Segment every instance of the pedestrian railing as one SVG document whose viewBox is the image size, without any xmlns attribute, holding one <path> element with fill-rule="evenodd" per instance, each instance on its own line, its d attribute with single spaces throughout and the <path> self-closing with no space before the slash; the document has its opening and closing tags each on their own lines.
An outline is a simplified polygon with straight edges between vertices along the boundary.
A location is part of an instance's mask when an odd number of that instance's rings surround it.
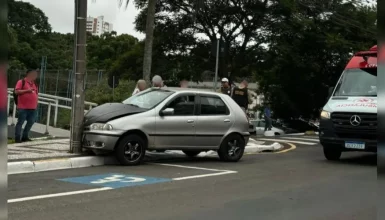
<svg viewBox="0 0 385 220">
<path fill-rule="evenodd" d="M 54 127 L 58 126 L 57 125 L 58 114 L 59 108 L 72 110 L 71 106 L 60 104 L 60 101 L 64 101 L 68 103 L 72 103 L 72 99 L 63 97 L 57 96 L 42 93 L 38 93 L 38 104 L 48 105 L 47 112 L 46 129 L 45 133 L 49 135 L 49 133 L 48 129 L 51 123 L 50 121 L 51 117 L 51 112 L 53 106 L 54 109 L 53 127 Z M 11 99 L 13 99 L 13 89 L 8 89 L 8 96 L 7 115 L 11 114 L 10 113 Z M 85 101 L 84 103 L 86 108 L 85 113 L 90 110 L 98 104 L 90 102 Z M 13 101 L 13 108 L 11 125 L 15 125 L 16 117 L 16 105 Z"/>
</svg>

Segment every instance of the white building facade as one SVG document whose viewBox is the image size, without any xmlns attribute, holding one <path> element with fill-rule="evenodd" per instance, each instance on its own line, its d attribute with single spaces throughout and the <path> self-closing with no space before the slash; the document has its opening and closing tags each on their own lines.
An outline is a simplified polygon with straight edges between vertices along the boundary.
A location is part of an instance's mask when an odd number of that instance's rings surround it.
<svg viewBox="0 0 385 220">
<path fill-rule="evenodd" d="M 100 16 L 95 18 L 89 16 L 87 19 L 87 32 L 91 33 L 92 35 L 99 36 L 103 34 L 104 33 L 109 33 L 113 31 L 113 24 L 108 22 L 104 21 L 104 16 Z"/>
</svg>

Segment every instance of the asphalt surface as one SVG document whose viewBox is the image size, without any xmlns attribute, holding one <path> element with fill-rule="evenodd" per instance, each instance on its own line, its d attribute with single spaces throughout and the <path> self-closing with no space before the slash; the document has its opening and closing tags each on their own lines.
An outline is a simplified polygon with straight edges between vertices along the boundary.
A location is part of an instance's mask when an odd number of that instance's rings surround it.
<svg viewBox="0 0 385 220">
<path fill-rule="evenodd" d="M 296 144 L 296 149 L 283 153 L 268 153 L 245 156 L 239 163 L 224 163 L 215 158 L 188 159 L 184 158 L 170 159 L 134 167 L 109 166 L 15 175 L 9 175 L 8 199 L 15 199 L 83 190 L 98 189 L 107 185 L 90 184 L 92 177 L 62 180 L 66 178 L 99 175 L 113 176 L 118 174 L 139 177 L 145 177 L 148 184 L 117 188 L 116 182 L 110 182 L 110 190 L 73 195 L 57 196 L 27 201 L 9 203 L 9 219 L 47 220 L 66 219 L 120 220 L 125 219 L 188 220 L 199 219 L 226 220 L 235 219 L 254 220 L 258 219 L 269 220 L 285 219 L 290 220 L 316 220 L 325 219 L 348 220 L 357 219 L 361 220 L 376 219 L 377 174 L 376 165 L 376 155 L 363 153 L 345 153 L 340 162 L 329 162 L 324 159 L 321 147 L 317 144 L 307 145 Z M 189 166 L 222 170 L 238 171 L 237 172 L 214 176 L 205 175 L 223 172 L 194 169 Z M 149 181 L 150 177 L 165 178 L 163 182 Z M 160 165 L 160 163 L 190 167 L 175 167 Z M 89 184 L 73 183 L 75 181 L 86 182 Z M 177 180 L 182 177 L 192 177 L 188 179 Z"/>
</svg>

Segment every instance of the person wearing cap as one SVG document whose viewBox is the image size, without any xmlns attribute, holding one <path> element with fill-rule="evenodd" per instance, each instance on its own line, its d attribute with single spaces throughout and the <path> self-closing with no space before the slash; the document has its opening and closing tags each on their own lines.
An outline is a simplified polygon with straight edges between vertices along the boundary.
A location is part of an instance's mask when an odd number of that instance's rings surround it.
<svg viewBox="0 0 385 220">
<path fill-rule="evenodd" d="M 18 81 L 15 87 L 15 92 L 17 100 L 18 119 L 15 128 L 15 142 L 19 143 L 32 140 L 29 137 L 29 133 L 36 119 L 36 110 L 38 106 L 38 88 L 35 82 L 38 76 L 38 70 L 27 70 L 25 78 Z M 22 134 L 22 127 L 25 121 L 27 121 Z"/>
<path fill-rule="evenodd" d="M 221 86 L 220 90 L 219 88 L 217 92 L 231 96 L 231 87 L 228 79 L 226 78 L 222 78 L 221 82 Z"/>
<path fill-rule="evenodd" d="M 240 84 L 239 86 L 235 86 L 232 91 L 231 94 L 231 96 L 236 103 L 240 106 L 245 113 L 248 108 L 249 103 L 250 105 L 251 99 L 250 94 L 248 91 L 248 84 L 247 80 L 243 80 Z"/>
</svg>

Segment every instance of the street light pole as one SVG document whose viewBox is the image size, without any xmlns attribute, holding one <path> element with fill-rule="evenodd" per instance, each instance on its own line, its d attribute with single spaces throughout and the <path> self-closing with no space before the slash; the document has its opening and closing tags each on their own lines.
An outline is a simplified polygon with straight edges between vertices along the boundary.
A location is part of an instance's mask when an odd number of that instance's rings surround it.
<svg viewBox="0 0 385 220">
<path fill-rule="evenodd" d="M 75 74 L 73 78 L 72 105 L 71 130 L 70 153 L 82 153 L 82 136 L 84 113 L 84 103 L 85 99 L 84 86 L 84 79 L 86 68 L 86 33 L 87 11 L 87 0 L 75 0 L 75 30 L 74 37 L 75 35 L 74 46 L 73 73 Z"/>
<path fill-rule="evenodd" d="M 216 37 L 217 41 L 216 54 L 216 65 L 215 70 L 214 87 L 214 91 L 218 90 L 217 89 L 218 73 L 219 63 L 219 59 L 220 43 L 221 39 L 220 36 L 217 35 Z"/>
</svg>

